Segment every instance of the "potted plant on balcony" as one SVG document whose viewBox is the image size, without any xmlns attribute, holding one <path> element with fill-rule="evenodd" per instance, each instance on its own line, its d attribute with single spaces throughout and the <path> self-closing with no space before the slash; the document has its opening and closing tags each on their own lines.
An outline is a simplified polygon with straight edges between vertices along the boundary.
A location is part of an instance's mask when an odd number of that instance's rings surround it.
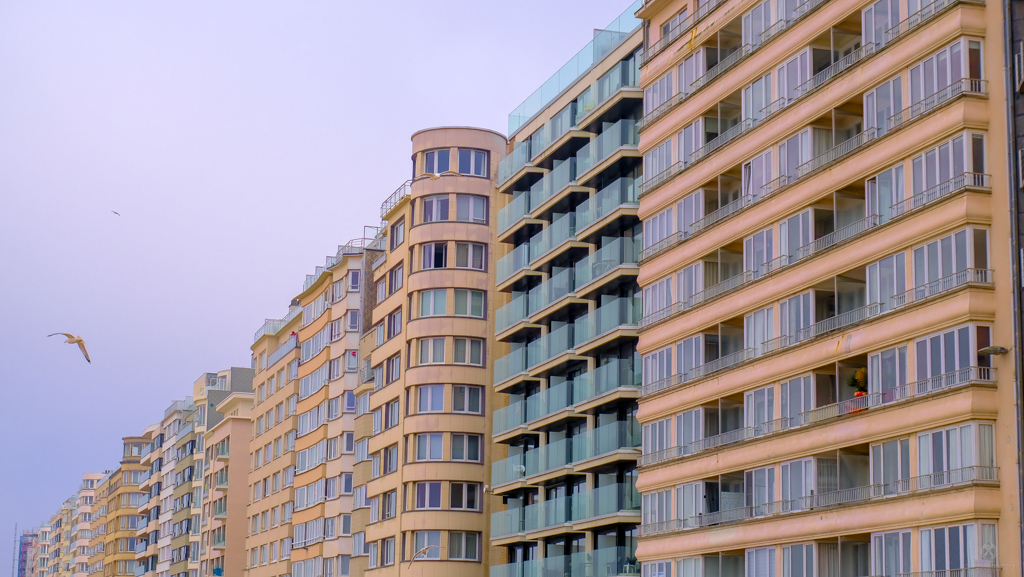
<svg viewBox="0 0 1024 577">
<path fill-rule="evenodd" d="M 846 384 L 855 390 L 854 395 L 856 397 L 863 397 L 868 394 L 867 390 L 868 388 L 866 367 L 857 369 Z M 867 409 L 862 407 L 860 408 L 855 408 L 849 412 L 853 413 L 862 412 Z"/>
</svg>

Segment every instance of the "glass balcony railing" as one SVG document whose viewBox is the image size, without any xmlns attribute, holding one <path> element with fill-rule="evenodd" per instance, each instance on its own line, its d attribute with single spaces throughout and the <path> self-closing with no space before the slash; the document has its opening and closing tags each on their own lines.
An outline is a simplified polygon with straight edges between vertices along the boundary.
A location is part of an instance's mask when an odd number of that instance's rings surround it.
<svg viewBox="0 0 1024 577">
<path fill-rule="evenodd" d="M 572 516 L 576 522 L 619 513 L 626 513 L 639 515 L 641 503 L 640 495 L 637 491 L 635 485 L 630 483 L 616 483 L 572 495 Z"/>
<path fill-rule="evenodd" d="M 572 453 L 575 461 L 587 460 L 610 454 L 623 449 L 637 449 L 641 443 L 641 431 L 639 422 L 634 419 L 625 422 L 620 421 L 607 424 L 574 436 Z"/>
<path fill-rule="evenodd" d="M 572 438 L 564 438 L 525 452 L 523 462 L 525 466 L 525 473 L 527 477 L 545 473 L 566 467 L 572 464 Z"/>
<path fill-rule="evenodd" d="M 527 371 L 527 347 L 521 347 L 521 348 L 513 350 L 508 354 L 495 360 L 494 373 L 494 379 L 495 385 Z"/>
<path fill-rule="evenodd" d="M 528 310 L 533 313 L 540 311 L 568 295 L 572 294 L 575 288 L 574 280 L 575 268 L 566 268 L 554 274 L 548 279 L 530 290 L 528 294 L 529 302 Z"/>
<path fill-rule="evenodd" d="M 634 58 L 625 61 L 621 61 L 588 88 L 584 90 L 576 100 L 577 104 L 575 124 L 579 125 L 587 117 L 623 88 L 637 88 L 639 75 L 638 63 Z"/>
<path fill-rule="evenodd" d="M 527 364 L 531 368 L 541 364 L 572 349 L 574 342 L 573 324 L 566 324 L 531 342 L 527 346 Z"/>
<path fill-rule="evenodd" d="M 618 359 L 577 376 L 573 381 L 573 403 L 579 403 L 591 400 L 621 387 L 627 387 L 640 388 L 640 374 L 634 370 L 632 361 Z"/>
<path fill-rule="evenodd" d="M 529 214 L 530 206 L 529 202 L 530 198 L 529 193 L 524 191 L 513 197 L 512 201 L 507 205 L 499 210 L 498 215 L 498 232 L 502 233 L 508 230 L 520 220 L 524 218 Z"/>
<path fill-rule="evenodd" d="M 576 226 L 576 216 L 574 212 L 570 212 L 561 215 L 554 219 L 551 223 L 529 239 L 531 262 L 535 262 L 565 242 L 575 240 Z"/>
<path fill-rule="evenodd" d="M 528 397 L 527 402 L 526 420 L 530 422 L 543 418 L 569 407 L 573 404 L 573 381 L 565 381 L 539 392 L 538 394 Z"/>
<path fill-rule="evenodd" d="M 637 560 L 634 549 L 623 547 L 610 547 L 581 552 L 570 555 L 553 556 L 516 563 L 492 566 L 490 570 L 490 577 L 609 577 L 635 575 L 640 575 L 640 564 Z"/>
<path fill-rule="evenodd" d="M 501 283 L 507 280 L 520 271 L 528 268 L 530 260 L 529 255 L 530 246 L 528 242 L 518 246 L 509 253 L 499 259 L 497 265 L 497 282 Z"/>
<path fill-rule="evenodd" d="M 531 159 L 531 140 L 524 141 L 515 141 L 513 152 L 499 162 L 498 169 L 498 185 L 500 186 L 507 182 L 509 178 L 527 165 Z"/>
<path fill-rule="evenodd" d="M 511 301 L 497 310 L 495 316 L 496 334 L 501 332 L 511 327 L 520 322 L 528 319 L 529 311 L 529 296 L 525 293 L 521 293 L 514 297 Z"/>
<path fill-rule="evenodd" d="M 518 428 L 526 423 L 526 401 L 517 401 L 497 410 L 493 414 L 493 434 L 498 435 Z"/>
<path fill-rule="evenodd" d="M 638 326 L 642 308 L 639 304 L 639 298 L 621 297 L 610 302 L 574 320 L 575 334 L 575 344 L 578 345 L 600 337 L 620 327 L 629 326 Z"/>
<path fill-rule="evenodd" d="M 576 207 L 576 230 L 580 231 L 603 218 L 621 206 L 627 205 L 638 206 L 636 194 L 638 178 L 622 177 L 600 190 L 596 195 L 591 197 Z"/>
<path fill-rule="evenodd" d="M 512 135 L 560 94 L 617 47 L 623 43 L 643 22 L 634 16 L 643 4 L 643 0 L 636 0 L 605 28 L 596 31 L 592 40 L 513 111 L 508 116 L 508 134 Z"/>
<path fill-rule="evenodd" d="M 272 367 L 275 363 L 279 361 L 292 351 L 299 347 L 297 335 L 292 335 L 282 344 L 268 357 L 267 364 L 268 367 Z"/>
<path fill-rule="evenodd" d="M 608 273 L 617 267 L 625 265 L 637 266 L 640 243 L 639 240 L 635 241 L 632 237 L 619 237 L 574 264 L 576 288 L 584 286 Z"/>
<path fill-rule="evenodd" d="M 491 539 L 500 538 L 518 534 L 524 532 L 524 511 L 525 507 L 513 507 L 503 511 L 495 512 L 491 514 Z"/>
<path fill-rule="evenodd" d="M 578 174 L 584 174 L 618 150 L 626 147 L 635 148 L 639 140 L 636 123 L 633 119 L 621 119 L 585 145 L 577 152 Z"/>
<path fill-rule="evenodd" d="M 532 186 L 529 192 L 531 209 L 535 209 L 564 189 L 575 182 L 577 174 L 577 161 L 576 157 L 570 157 L 554 168 Z"/>
<path fill-rule="evenodd" d="M 531 135 L 531 158 L 537 158 L 552 144 L 558 140 L 568 132 L 576 127 L 575 123 L 574 104 L 570 104 L 554 115 L 541 128 Z"/>
<path fill-rule="evenodd" d="M 542 501 L 523 507 L 524 531 L 530 532 L 566 524 L 572 522 L 572 496 L 563 496 Z"/>
<path fill-rule="evenodd" d="M 520 480 L 525 478 L 526 474 L 525 458 L 524 454 L 520 454 L 498 461 L 492 462 L 492 481 L 495 486 L 498 486 Z"/>
</svg>

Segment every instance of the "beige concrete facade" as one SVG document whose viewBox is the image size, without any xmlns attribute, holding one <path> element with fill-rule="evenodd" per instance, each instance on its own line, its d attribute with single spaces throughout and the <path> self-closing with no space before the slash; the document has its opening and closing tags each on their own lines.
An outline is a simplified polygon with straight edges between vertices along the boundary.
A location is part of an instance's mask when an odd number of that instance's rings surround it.
<svg viewBox="0 0 1024 577">
<path fill-rule="evenodd" d="M 645 432 L 638 486 L 644 501 L 639 554 L 645 576 L 740 575 L 860 576 L 911 573 L 937 576 L 950 569 L 973 568 L 972 575 L 1019 574 L 1020 534 L 1013 362 L 1007 357 L 978 352 L 989 345 L 1009 347 L 1013 336 L 1011 305 L 1005 99 L 1001 5 L 978 2 L 784 2 L 651 0 L 637 12 L 647 28 L 641 82 L 647 94 L 639 141 L 646 165 L 639 212 L 646 232 L 639 279 L 645 298 L 639 345 L 645 368 L 638 415 Z"/>
<path fill-rule="evenodd" d="M 364 371 L 357 395 L 352 571 L 356 574 L 380 575 L 457 573 L 461 575 L 484 575 L 489 562 L 486 488 L 492 449 L 487 441 L 493 408 L 489 392 L 494 354 L 487 337 L 493 333 L 495 247 L 494 243 L 495 203 L 493 177 L 506 145 L 504 137 L 490 131 L 457 127 L 422 130 L 412 136 L 414 176 L 381 205 L 382 227 L 376 241 L 368 249 L 363 334 L 360 351 Z"/>
</svg>

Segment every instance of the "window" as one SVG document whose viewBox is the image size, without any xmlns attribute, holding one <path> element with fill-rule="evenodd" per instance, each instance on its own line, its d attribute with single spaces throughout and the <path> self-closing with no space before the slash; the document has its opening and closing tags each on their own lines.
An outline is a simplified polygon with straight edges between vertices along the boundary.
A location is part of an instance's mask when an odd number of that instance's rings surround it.
<svg viewBox="0 0 1024 577">
<path fill-rule="evenodd" d="M 456 268 L 466 268 L 476 270 L 484 270 L 485 264 L 484 254 L 486 245 L 474 243 L 456 243 Z"/>
<path fill-rule="evenodd" d="M 444 362 L 445 338 L 430 338 L 428 339 L 420 339 L 419 342 L 420 353 L 419 358 L 419 364 L 439 364 Z"/>
<path fill-rule="evenodd" d="M 398 309 L 387 316 L 387 339 L 390 339 L 396 336 L 401 332 L 402 324 L 402 310 Z"/>
<path fill-rule="evenodd" d="M 337 302 L 344 298 L 345 292 L 345 287 L 344 280 L 338 280 L 333 283 L 333 302 Z"/>
<path fill-rule="evenodd" d="M 481 462 L 481 452 L 480 448 L 481 442 L 481 437 L 477 435 L 452 433 L 451 438 L 451 460 L 458 461 Z"/>
<path fill-rule="evenodd" d="M 422 270 L 446 268 L 447 243 L 441 242 L 436 243 L 428 243 L 423 245 L 422 250 Z"/>
<path fill-rule="evenodd" d="M 439 289 L 437 290 L 431 290 L 420 292 L 420 317 L 438 316 L 442 316 L 446 314 L 446 299 L 447 289 Z"/>
<path fill-rule="evenodd" d="M 351 331 L 359 331 L 359 310 L 349 310 L 346 314 L 347 323 L 346 324 L 346 330 Z"/>
<path fill-rule="evenodd" d="M 484 314 L 484 292 L 474 290 L 454 289 L 454 314 L 457 316 L 469 316 L 479 318 L 483 318 Z M 444 292 L 442 291 L 431 291 L 434 292 Z"/>
<path fill-rule="evenodd" d="M 783 548 L 782 556 L 783 558 L 783 567 L 789 570 L 784 577 L 813 577 L 816 575 L 815 566 L 815 552 L 814 543 L 804 543 L 802 544 L 794 544 Z"/>
<path fill-rule="evenodd" d="M 884 171 L 866 180 L 865 185 L 866 194 L 865 217 L 877 215 L 879 224 L 889 221 L 894 216 L 899 216 L 906 209 L 894 206 L 904 201 L 904 166 L 900 164 Z"/>
<path fill-rule="evenodd" d="M 419 387 L 417 391 L 418 398 L 417 413 L 443 412 L 444 408 L 444 385 L 423 385 Z"/>
<path fill-rule="evenodd" d="M 381 518 L 385 520 L 395 517 L 397 512 L 397 491 L 391 491 L 383 494 L 381 500 Z M 397 451 L 397 446 L 395 448 Z"/>
<path fill-rule="evenodd" d="M 479 510 L 479 485 L 475 483 L 468 483 L 452 482 L 450 485 L 450 508 L 464 510 Z"/>
<path fill-rule="evenodd" d="M 474 532 L 464 532 L 450 531 L 449 538 L 448 559 L 479 561 L 479 534 Z"/>
<path fill-rule="evenodd" d="M 441 482 L 421 482 L 416 484 L 416 509 L 441 509 Z"/>
<path fill-rule="evenodd" d="M 450 167 L 450 149 L 439 149 L 426 152 L 424 158 L 424 167 L 423 172 L 429 174 L 438 174 L 449 171 Z"/>
<path fill-rule="evenodd" d="M 404 218 L 401 218 L 398 222 L 391 226 L 390 243 L 390 249 L 393 251 L 404 242 L 405 227 Z"/>
<path fill-rule="evenodd" d="M 458 149 L 458 155 L 459 165 L 458 170 L 460 174 L 486 177 L 488 174 L 488 153 L 484 151 L 465 149 Z"/>
<path fill-rule="evenodd" d="M 487 223 L 487 218 L 486 210 L 487 208 L 487 198 L 469 195 L 460 194 L 456 196 L 456 220 L 460 221 L 478 223 Z"/>
<path fill-rule="evenodd" d="M 649 114 L 661 105 L 669 100 L 673 94 L 674 90 L 673 79 L 673 71 L 667 73 L 653 83 L 645 90 L 644 99 L 644 111 L 645 115 Z"/>
<path fill-rule="evenodd" d="M 773 546 L 746 550 L 746 561 L 747 575 L 767 576 L 774 577 L 776 568 L 776 563 L 775 558 L 776 554 L 776 550 Z"/>
<path fill-rule="evenodd" d="M 899 481 L 910 478 L 910 439 L 896 439 L 880 443 L 875 443 L 870 446 L 870 469 L 872 484 L 875 488 L 872 496 L 896 494 L 900 488 Z"/>
<path fill-rule="evenodd" d="M 387 566 L 394 565 L 395 559 L 394 555 L 395 553 L 395 539 L 392 537 L 383 540 L 381 546 L 381 566 Z"/>
<path fill-rule="evenodd" d="M 383 415 L 383 424 L 384 430 L 390 429 L 398 424 L 399 418 L 399 400 L 395 400 L 388 403 L 383 407 L 384 412 Z"/>
<path fill-rule="evenodd" d="M 865 129 L 875 128 L 877 136 L 883 136 L 890 128 L 890 118 L 902 110 L 902 89 L 901 78 L 898 76 L 887 81 L 880 86 L 864 94 L 864 113 Z"/>
<path fill-rule="evenodd" d="M 358 291 L 360 286 L 360 271 L 351 271 L 348 273 L 349 285 L 349 291 Z"/>
<path fill-rule="evenodd" d="M 401 358 L 399 354 L 390 358 L 386 362 L 386 376 L 385 380 L 387 384 L 394 382 L 401 376 Z"/>
<path fill-rule="evenodd" d="M 945 193 L 939 186 L 943 184 L 947 187 L 957 184 L 952 180 L 966 173 L 982 174 L 985 170 L 984 155 L 984 135 L 967 133 L 955 137 L 912 159 L 912 191 L 915 196 L 924 192 L 928 192 L 936 197 Z"/>
<path fill-rule="evenodd" d="M 426 433 L 416 435 L 417 461 L 440 460 L 443 458 L 442 453 L 442 433 Z"/>
<path fill-rule="evenodd" d="M 772 101 L 772 77 L 770 72 L 755 80 L 744 88 L 742 94 L 742 114 L 741 118 L 750 118 L 754 120 L 760 120 L 764 118 L 772 111 L 768 109 Z"/>
<path fill-rule="evenodd" d="M 367 543 L 368 568 L 372 569 L 377 567 L 379 560 L 378 555 L 379 553 L 378 542 Z"/>
<path fill-rule="evenodd" d="M 376 302 L 379 303 L 383 302 L 387 297 L 387 286 L 386 277 L 382 277 L 379 282 L 376 283 Z"/>
<path fill-rule="evenodd" d="M 344 410 L 346 412 L 354 412 L 356 409 L 357 399 L 355 395 L 354 391 L 346 391 L 344 394 L 345 401 Z"/>
<path fill-rule="evenodd" d="M 419 560 L 426 559 L 440 559 L 440 531 L 416 531 L 414 534 L 414 546 L 415 554 Z"/>
<path fill-rule="evenodd" d="M 649 180 L 653 177 L 667 170 L 672 164 L 672 139 L 668 139 L 654 148 L 644 156 L 644 169 L 643 171 L 645 180 Z"/>
<path fill-rule="evenodd" d="M 922 572 L 952 575 L 960 573 L 969 574 L 983 567 L 992 568 L 996 567 L 996 525 L 991 523 L 967 523 L 967 524 L 942 527 L 934 527 L 920 530 L 920 568 Z"/>
<path fill-rule="evenodd" d="M 425 197 L 423 201 L 423 222 L 447 221 L 449 209 L 449 195 L 445 194 Z"/>
<path fill-rule="evenodd" d="M 911 572 L 911 532 L 908 530 L 871 534 L 872 575 L 893 575 Z"/>
<path fill-rule="evenodd" d="M 742 16 L 742 43 L 754 47 L 761 45 L 763 33 L 771 27 L 771 15 L 770 4 L 767 0 L 763 2 L 759 2 L 749 11 Z"/>
<path fill-rule="evenodd" d="M 459 364 L 483 365 L 483 341 L 478 339 L 470 339 L 456 338 L 454 341 L 454 355 L 453 362 Z"/>
<path fill-rule="evenodd" d="M 453 411 L 477 414 L 482 412 L 481 404 L 482 394 L 482 388 L 477 386 L 455 385 L 453 388 Z"/>
<path fill-rule="evenodd" d="M 992 424 L 979 424 L 970 423 L 926 432 L 918 435 L 918 475 L 922 478 L 920 482 L 922 486 L 938 486 L 952 484 L 977 478 L 988 479 L 992 475 L 991 468 L 994 464 L 993 428 Z M 972 466 L 982 468 L 976 473 L 972 471 Z"/>
<path fill-rule="evenodd" d="M 389 296 L 402 288 L 404 277 L 404 266 L 400 264 L 389 271 L 388 278 L 389 276 Z"/>
<path fill-rule="evenodd" d="M 656 421 L 643 425 L 642 432 L 642 453 L 649 454 L 659 452 L 668 448 L 671 426 L 671 418 Z"/>
<path fill-rule="evenodd" d="M 344 370 L 347 372 L 355 372 L 358 368 L 358 351 L 354 350 L 349 350 L 344 353 L 345 361 L 345 365 Z M 346 408 L 348 405 L 346 400 L 346 402 Z M 345 394 L 348 395 L 348 392 Z"/>
</svg>

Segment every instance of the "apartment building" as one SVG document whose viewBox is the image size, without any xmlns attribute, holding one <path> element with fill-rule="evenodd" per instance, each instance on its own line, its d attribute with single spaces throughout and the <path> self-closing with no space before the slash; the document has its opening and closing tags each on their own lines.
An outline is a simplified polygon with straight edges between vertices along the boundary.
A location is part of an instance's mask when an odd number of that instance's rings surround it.
<svg viewBox="0 0 1024 577">
<path fill-rule="evenodd" d="M 51 534 L 50 557 L 47 573 L 59 577 L 87 577 L 89 570 L 89 560 L 96 490 L 104 474 L 96 473 L 87 473 L 83 475 L 77 492 L 67 499 L 50 520 Z"/>
<path fill-rule="evenodd" d="M 35 531 L 36 534 L 32 542 L 31 547 L 26 556 L 27 560 L 27 565 L 23 573 L 19 574 L 19 577 L 46 577 L 47 571 L 50 547 L 50 535 L 51 529 L 49 525 L 44 522 Z"/>
<path fill-rule="evenodd" d="M 247 536 L 248 472 L 245 466 L 229 467 L 232 456 L 243 461 L 247 460 L 252 430 L 251 415 L 254 393 L 245 391 L 231 392 L 225 381 L 225 388 L 217 391 L 226 394 L 219 402 L 208 401 L 204 435 L 204 484 L 201 526 L 199 575 L 205 576 L 241 577 L 246 567 L 245 541 Z M 219 381 L 222 375 L 210 374 Z M 251 392 L 251 369 L 246 369 L 250 372 L 249 387 Z"/>
<path fill-rule="evenodd" d="M 136 508 L 139 516 L 136 538 L 136 572 L 138 576 L 155 577 L 159 556 L 158 545 L 159 539 L 160 495 L 162 488 L 161 483 L 163 432 L 162 423 L 154 423 L 145 428 L 140 437 L 144 442 L 140 457 L 140 462 L 143 472 L 139 480 L 139 491 L 144 495 Z"/>
<path fill-rule="evenodd" d="M 529 577 L 541 574 L 602 576 L 636 573 L 637 526 L 640 520 L 640 499 L 635 486 L 641 436 L 635 413 L 640 381 L 640 366 L 636 348 L 641 302 L 637 281 L 641 231 L 636 190 L 643 172 L 636 127 L 642 115 L 643 94 L 639 87 L 639 58 L 643 42 L 641 22 L 632 15 L 641 5 L 637 1 L 623 12 L 509 116 L 510 154 L 500 164 L 497 188 L 503 205 L 498 215 L 498 239 L 506 250 L 496 269 L 497 290 L 511 295 L 508 303 L 496 312 L 495 338 L 508 345 L 508 354 L 495 361 L 494 391 L 510 399 L 507 406 L 496 411 L 492 430 L 494 443 L 507 448 L 508 457 L 492 463 L 491 489 L 507 506 L 491 516 L 491 544 L 504 552 L 492 564 L 491 577 Z"/>
<path fill-rule="evenodd" d="M 90 541 L 86 554 L 88 561 L 86 572 L 90 575 L 114 576 L 135 575 L 137 535 L 139 525 L 138 506 L 148 495 L 140 492 L 138 487 L 146 468 L 139 462 L 146 441 L 144 437 L 126 437 L 122 440 L 123 454 L 118 468 L 106 472 L 96 485 L 92 508 L 92 518 L 89 531 Z"/>
<path fill-rule="evenodd" d="M 223 497 L 222 506 L 227 503 L 226 493 L 218 490 L 208 433 L 226 418 L 217 408 L 221 402 L 233 395 L 252 395 L 253 368 L 233 367 L 216 373 L 204 373 L 193 383 L 192 396 L 196 409 L 194 421 L 195 443 L 193 454 L 194 462 L 193 466 L 191 515 L 187 529 L 190 539 L 189 571 L 192 577 L 213 575 L 216 568 L 220 567 L 223 575 L 226 550 L 222 542 L 226 528 L 214 535 L 210 529 L 214 501 Z M 221 473 L 221 481 L 229 479 L 228 483 L 236 489 L 234 501 L 241 501 L 240 507 L 232 508 L 238 515 L 231 518 L 237 528 L 233 533 L 232 557 L 237 557 L 237 565 L 232 566 L 233 573 L 241 575 L 243 558 L 245 514 L 244 488 L 247 483 L 247 472 L 243 469 L 234 469 L 230 476 L 226 466 L 216 467 Z M 235 433 L 239 443 L 244 443 L 246 452 L 251 432 L 247 430 Z M 214 536 L 218 538 L 219 547 L 214 547 L 211 542 Z M 225 428 L 234 428 L 238 425 L 236 417 L 233 423 Z M 215 498 L 214 492 L 222 493 Z M 214 563 L 209 562 L 215 559 L 220 559 Z"/>
<path fill-rule="evenodd" d="M 645 368 L 638 415 L 645 431 L 638 485 L 644 505 L 638 554 L 645 576 L 740 576 L 989 575 L 1019 573 L 1020 549 L 1014 359 L 1004 354 L 1014 338 L 1012 305 L 1008 175 L 1007 112 L 1003 58 L 1003 5 L 976 0 L 782 1 L 728 0 L 647 0 L 636 14 L 646 23 L 641 80 L 646 95 L 639 139 L 645 162 L 639 214 L 645 225 L 639 279 L 645 295 L 639 346 Z"/>
<path fill-rule="evenodd" d="M 310 577 L 348 575 L 351 551 L 352 469 L 354 458 L 354 391 L 358 383 L 358 346 L 362 285 L 364 239 L 356 239 L 345 244 L 305 281 L 302 292 L 293 300 L 288 313 L 283 319 L 269 319 L 256 334 L 252 349 L 256 372 L 250 455 L 248 527 L 246 562 L 249 577 L 279 576 Z"/>
<path fill-rule="evenodd" d="M 367 251 L 363 327 L 360 356 L 363 360 L 362 380 L 356 392 L 354 493 L 352 573 L 369 575 L 438 574 L 483 575 L 489 562 L 486 492 L 491 445 L 485 441 L 494 407 L 488 389 L 493 368 L 493 351 L 489 350 L 496 304 L 493 291 L 496 259 L 494 232 L 496 213 L 493 179 L 505 149 L 505 137 L 489 130 L 450 127 L 423 130 L 412 135 L 412 179 L 401 186 L 381 205 L 382 227 Z"/>
<path fill-rule="evenodd" d="M 33 529 L 24 530 L 16 536 L 16 551 L 14 571 L 14 577 L 34 577 L 35 571 L 34 563 L 35 551 L 39 545 L 40 535 L 40 531 L 37 527 Z"/>
</svg>

